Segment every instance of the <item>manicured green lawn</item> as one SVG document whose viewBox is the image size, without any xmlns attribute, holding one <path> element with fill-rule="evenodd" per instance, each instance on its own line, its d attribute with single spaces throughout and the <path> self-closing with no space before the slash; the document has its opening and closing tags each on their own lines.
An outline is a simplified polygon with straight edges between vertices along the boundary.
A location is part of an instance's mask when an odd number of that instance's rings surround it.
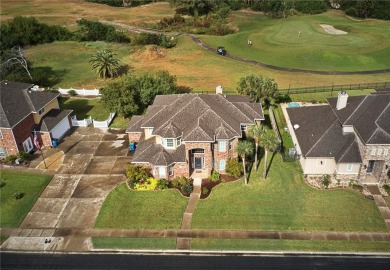
<svg viewBox="0 0 390 270">
<path fill-rule="evenodd" d="M 260 164 L 258 173 L 251 173 L 249 185 L 245 186 L 243 179 L 238 181 L 221 185 L 215 188 L 209 198 L 199 202 L 192 217 L 192 228 L 205 229 L 289 230 L 312 231 L 387 231 L 385 224 L 374 202 L 365 198 L 358 192 L 351 190 L 316 190 L 305 183 L 298 163 L 282 162 L 280 154 L 276 154 L 273 160 L 267 180 L 261 178 L 263 165 Z"/>
<path fill-rule="evenodd" d="M 110 193 L 106 199 L 100 211 L 95 224 L 95 228 L 114 228 L 137 229 L 176 229 L 180 228 L 182 217 L 188 200 L 180 195 L 176 190 L 152 191 L 131 191 L 125 184 L 121 184 Z"/>
<path fill-rule="evenodd" d="M 329 71 L 353 71 L 383 69 L 390 68 L 390 49 L 388 45 L 390 41 L 389 21 L 372 20 L 368 21 L 355 21 L 348 18 L 340 12 L 332 11 L 323 14 L 303 16 L 293 16 L 283 19 L 274 19 L 259 13 L 248 14 L 239 11 L 232 14 L 232 23 L 238 26 L 239 32 L 222 37 L 208 36 L 202 37 L 206 43 L 212 47 L 223 46 L 233 55 L 281 67 Z M 337 29 L 347 31 L 348 35 L 333 35 L 326 33 L 319 24 L 327 24 L 332 25 Z M 254 43 L 250 48 L 246 45 L 249 38 Z"/>
<path fill-rule="evenodd" d="M 0 227 L 18 227 L 21 223 L 52 178 L 52 176 L 16 172 L 9 170 L 2 170 L 0 178 L 2 182 L 6 183 L 0 190 L 1 197 L 0 202 Z M 24 196 L 18 200 L 14 199 L 14 194 L 24 192 Z"/>
<path fill-rule="evenodd" d="M 375 242 L 353 241 L 321 241 L 299 240 L 276 240 L 242 239 L 202 239 L 199 238 L 191 240 L 191 250 L 240 250 L 263 251 L 301 251 L 324 252 L 390 252 L 390 246 L 388 242 Z"/>
<path fill-rule="evenodd" d="M 98 121 L 102 121 L 108 119 L 110 112 L 104 108 L 103 104 L 100 102 L 100 98 L 86 98 L 74 97 L 68 98 L 62 97 L 60 100 L 60 107 L 64 109 L 74 110 L 73 111 L 72 115 L 76 115 L 78 120 L 81 120 L 89 117 L 90 116 L 94 119 Z M 126 128 L 130 120 L 131 119 L 124 118 L 120 116 L 116 116 L 110 126 L 110 128 Z"/>
<path fill-rule="evenodd" d="M 176 249 L 176 238 L 126 238 L 104 237 L 93 237 L 92 240 L 94 248 L 101 249 L 166 249 Z"/>
</svg>

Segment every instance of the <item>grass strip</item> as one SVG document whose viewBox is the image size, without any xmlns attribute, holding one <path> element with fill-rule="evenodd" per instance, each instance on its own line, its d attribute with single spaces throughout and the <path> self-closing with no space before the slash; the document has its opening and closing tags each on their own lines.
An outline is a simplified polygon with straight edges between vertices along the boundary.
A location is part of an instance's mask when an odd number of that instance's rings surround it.
<svg viewBox="0 0 390 270">
<path fill-rule="evenodd" d="M 176 238 L 123 238 L 101 237 L 93 237 L 92 240 L 94 248 L 99 249 L 176 249 Z"/>
</svg>

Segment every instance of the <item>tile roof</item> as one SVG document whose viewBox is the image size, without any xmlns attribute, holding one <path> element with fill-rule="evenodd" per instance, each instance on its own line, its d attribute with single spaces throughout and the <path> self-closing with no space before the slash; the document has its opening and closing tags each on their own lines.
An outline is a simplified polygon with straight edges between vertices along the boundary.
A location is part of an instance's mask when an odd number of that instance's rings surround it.
<svg viewBox="0 0 390 270">
<path fill-rule="evenodd" d="M 226 139 L 226 136 L 236 137 L 241 136 L 241 124 L 253 124 L 255 119 L 264 120 L 263 111 L 260 104 L 250 102 L 248 97 L 199 94 L 180 94 L 178 95 L 171 95 L 157 96 L 153 104 L 148 108 L 146 113 L 141 121 L 142 123 L 139 129 L 149 127 L 154 127 L 153 134 L 164 137 L 171 136 L 175 137 L 180 136 L 183 131 L 184 140 L 199 141 L 214 140 L 214 135 L 218 139 Z M 135 132 L 136 126 L 132 120 L 127 131 Z M 221 133 L 221 127 L 226 129 Z M 216 136 L 220 134 L 221 137 Z"/>
<path fill-rule="evenodd" d="M 167 166 L 176 163 L 181 162 L 185 162 L 186 160 L 185 146 L 181 145 L 174 150 L 167 150 L 161 145 L 155 143 L 155 139 L 156 138 L 152 137 L 147 140 L 146 141 L 143 134 L 138 144 L 132 160 L 133 163 L 150 163 L 156 166 Z"/>
<path fill-rule="evenodd" d="M 0 84 L 0 99 L 1 103 L 0 114 L 0 123 L 1 127 L 9 128 L 13 128 L 17 124 L 26 117 L 33 112 L 37 112 L 54 99 L 60 95 L 57 93 L 50 92 L 44 91 L 45 92 L 29 90 L 34 85 L 30 84 L 7 81 L 2 81 Z"/>
<path fill-rule="evenodd" d="M 144 116 L 133 116 L 128 128 L 125 132 L 141 132 L 143 128 L 153 128 L 153 135 L 158 135 L 164 138 L 176 138 L 183 135 L 182 141 L 193 142 L 213 142 L 220 139 L 229 139 L 241 136 L 241 124 L 254 124 L 255 120 L 264 120 L 262 105 L 250 102 L 249 97 L 241 96 L 231 96 L 200 94 L 180 94 L 178 95 L 165 95 L 156 97 L 153 104 L 149 106 Z M 146 141 L 143 134 L 133 156 L 133 162 L 151 163 L 156 166 L 165 166 L 177 162 L 186 162 L 185 146 L 181 145 L 177 149 L 172 151 L 166 149 L 162 146 L 156 144 L 154 136 Z"/>
</svg>

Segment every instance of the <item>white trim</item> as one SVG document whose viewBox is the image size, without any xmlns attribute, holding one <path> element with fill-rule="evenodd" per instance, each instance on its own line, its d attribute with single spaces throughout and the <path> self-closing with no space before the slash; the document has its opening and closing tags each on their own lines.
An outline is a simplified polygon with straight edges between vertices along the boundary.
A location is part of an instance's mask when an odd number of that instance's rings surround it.
<svg viewBox="0 0 390 270">
<path fill-rule="evenodd" d="M 382 148 L 378 148 L 377 150 L 377 154 L 378 156 L 382 155 L 383 151 L 383 149 Z"/>
<path fill-rule="evenodd" d="M 227 147 L 228 149 L 227 144 L 227 140 L 218 140 L 218 152 L 221 153 L 227 152 Z M 221 150 L 221 146 L 224 145 L 224 149 Z M 223 142 L 225 144 L 219 144 Z"/>
<path fill-rule="evenodd" d="M 34 146 L 32 142 L 30 135 L 22 144 L 24 152 L 28 153 L 33 150 Z"/>
<path fill-rule="evenodd" d="M 226 160 L 224 159 L 220 159 L 218 163 L 218 170 L 223 171 L 227 170 L 226 169 Z M 221 164 L 222 160 L 224 164 L 224 167 L 225 168 L 221 169 Z"/>
<path fill-rule="evenodd" d="M 353 171 L 353 164 L 349 163 L 348 165 L 347 163 L 346 170 L 346 171 L 350 172 Z"/>
<path fill-rule="evenodd" d="M 388 149 L 384 149 L 383 155 L 386 156 L 388 155 Z"/>
<path fill-rule="evenodd" d="M 376 155 L 376 150 L 374 147 L 371 151 L 371 154 L 369 154 L 373 156 Z"/>
<path fill-rule="evenodd" d="M 316 162 L 316 167 L 326 167 L 326 159 L 322 160 L 321 159 L 317 159 Z"/>
</svg>

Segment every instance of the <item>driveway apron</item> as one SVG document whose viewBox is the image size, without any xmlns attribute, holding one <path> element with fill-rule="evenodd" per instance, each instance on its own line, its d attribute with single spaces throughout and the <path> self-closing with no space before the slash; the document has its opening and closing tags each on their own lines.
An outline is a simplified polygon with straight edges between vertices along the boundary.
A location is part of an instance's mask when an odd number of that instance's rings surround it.
<svg viewBox="0 0 390 270">
<path fill-rule="evenodd" d="M 118 185 L 126 180 L 124 173 L 126 164 L 131 162 L 128 149 L 128 141 L 123 130 L 117 130 L 90 128 L 74 128 L 70 134 L 58 146 L 65 156 L 62 164 L 53 178 L 22 223 L 20 228 L 25 229 L 92 229 L 100 209 L 108 193 Z M 62 242 L 70 245 L 77 240 L 70 237 Z"/>
</svg>

